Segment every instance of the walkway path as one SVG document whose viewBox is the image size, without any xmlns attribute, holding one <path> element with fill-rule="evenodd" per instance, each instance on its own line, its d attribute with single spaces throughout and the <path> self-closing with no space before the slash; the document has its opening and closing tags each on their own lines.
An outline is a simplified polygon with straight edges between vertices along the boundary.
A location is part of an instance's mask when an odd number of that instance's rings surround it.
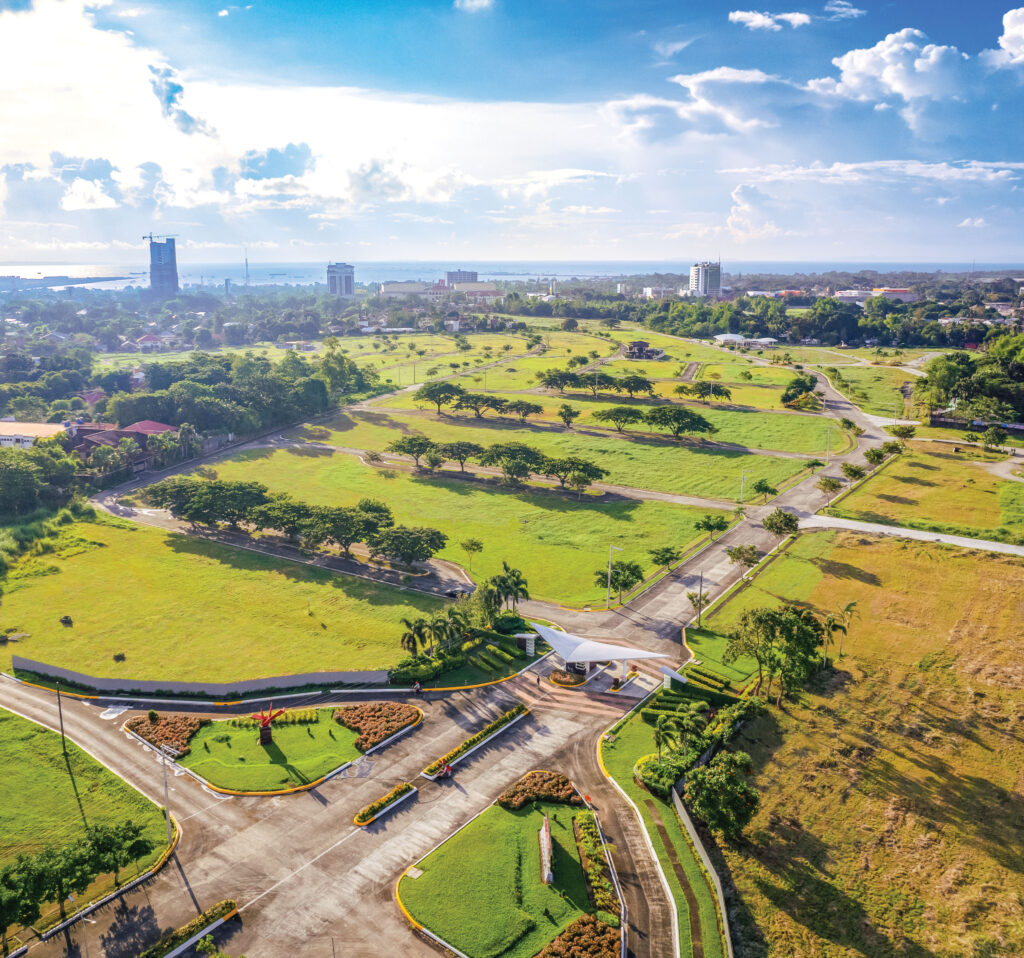
<svg viewBox="0 0 1024 958">
<path fill-rule="evenodd" d="M 1019 556 L 1024 556 L 1024 546 L 915 529 L 906 527 L 859 521 L 820 515 L 811 515 L 800 520 L 800 527 L 804 529 L 833 528 L 926 541 L 941 542 L 958 547 Z"/>
</svg>

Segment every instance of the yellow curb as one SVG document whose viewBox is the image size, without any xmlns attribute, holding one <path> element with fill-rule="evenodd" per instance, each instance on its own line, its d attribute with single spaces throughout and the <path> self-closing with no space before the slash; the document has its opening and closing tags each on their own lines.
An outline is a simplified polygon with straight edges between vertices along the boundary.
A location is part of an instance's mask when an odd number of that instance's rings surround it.
<svg viewBox="0 0 1024 958">
<path fill-rule="evenodd" d="M 639 672 L 629 672 L 625 681 L 619 688 L 611 688 L 607 690 L 610 693 L 614 693 L 616 694 L 620 692 L 624 689 L 626 683 L 635 678 L 639 676 Z"/>
<path fill-rule="evenodd" d="M 531 710 L 527 707 L 524 706 L 523 711 L 505 723 L 499 728 L 494 730 L 491 734 L 492 735 L 496 734 L 502 730 L 508 725 L 512 722 L 519 718 L 524 717 L 527 715 L 531 714 Z M 428 768 L 442 760 L 439 758 L 433 762 L 429 763 L 423 770 L 422 774 L 427 775 L 431 775 L 434 779 L 439 772 L 440 772 L 440 768 L 437 773 L 429 773 L 427 770 Z M 457 756 L 452 760 L 457 760 L 462 757 L 461 755 Z M 466 740 L 458 746 L 455 748 L 459 748 Z M 453 749 L 449 751 L 454 751 Z M 450 753 L 445 754 L 451 754 Z M 444 756 L 441 757 L 444 758 Z M 511 711 L 513 710 L 508 710 Z M 477 743 L 480 744 L 482 743 Z"/>
<path fill-rule="evenodd" d="M 395 796 L 394 799 L 381 809 L 380 812 L 374 815 L 369 820 L 361 821 L 358 812 L 353 819 L 353 824 L 359 827 L 366 827 L 374 821 L 393 804 L 416 789 L 410 782 L 406 782 L 411 787 Z"/>
<path fill-rule="evenodd" d="M 424 927 L 414 919 L 402 902 L 399 891 L 400 884 L 402 880 L 406 875 L 412 866 L 408 866 L 401 874 L 395 886 L 395 899 L 402 913 L 414 928 L 422 930 Z"/>
<path fill-rule="evenodd" d="M 98 695 L 90 695 L 63 690 L 59 693 L 63 696 L 67 696 L 79 699 L 87 699 L 94 700 L 101 697 Z M 21 684 L 56 694 L 56 690 L 52 688 L 23 680 L 17 679 Z"/>
</svg>

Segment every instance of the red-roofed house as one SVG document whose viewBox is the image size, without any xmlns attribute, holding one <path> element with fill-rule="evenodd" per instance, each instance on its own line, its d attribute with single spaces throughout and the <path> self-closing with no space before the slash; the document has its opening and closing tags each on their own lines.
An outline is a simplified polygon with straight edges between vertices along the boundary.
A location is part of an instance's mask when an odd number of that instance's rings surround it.
<svg viewBox="0 0 1024 958">
<path fill-rule="evenodd" d="M 150 420 L 143 420 L 125 427 L 120 431 L 140 433 L 146 435 L 153 435 L 168 432 L 176 432 L 178 428 L 169 425 Z"/>
</svg>

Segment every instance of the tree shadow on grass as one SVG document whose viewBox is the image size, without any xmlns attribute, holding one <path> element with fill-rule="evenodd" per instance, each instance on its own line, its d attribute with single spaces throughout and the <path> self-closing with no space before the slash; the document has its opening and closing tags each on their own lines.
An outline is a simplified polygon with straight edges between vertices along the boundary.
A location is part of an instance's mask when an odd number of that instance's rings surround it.
<svg viewBox="0 0 1024 958">
<path fill-rule="evenodd" d="M 303 446 L 288 446 L 284 447 L 283 451 L 293 456 L 311 458 L 329 458 L 335 454 L 332 448 L 308 445 Z"/>
<path fill-rule="evenodd" d="M 278 766 L 284 768 L 297 784 L 306 784 L 312 780 L 309 776 L 302 772 L 290 762 L 285 754 L 275 742 L 271 742 L 262 747 L 266 754 L 271 765 Z"/>
<path fill-rule="evenodd" d="M 850 579 L 874 586 L 881 586 L 881 579 L 873 573 L 849 563 L 828 559 L 812 559 L 810 560 L 824 575 L 839 579 Z"/>
<path fill-rule="evenodd" d="M 910 485 L 933 487 L 938 485 L 938 483 L 914 476 L 903 476 L 891 474 L 890 478 L 898 482 Z"/>
<path fill-rule="evenodd" d="M 877 493 L 878 499 L 897 505 L 916 505 L 919 500 L 893 495 Z"/>
</svg>

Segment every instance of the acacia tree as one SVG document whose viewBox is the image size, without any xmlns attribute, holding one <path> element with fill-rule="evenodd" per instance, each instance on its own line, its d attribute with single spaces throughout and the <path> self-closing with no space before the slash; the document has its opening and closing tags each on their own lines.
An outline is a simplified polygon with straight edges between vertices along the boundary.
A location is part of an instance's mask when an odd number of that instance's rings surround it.
<svg viewBox="0 0 1024 958">
<path fill-rule="evenodd" d="M 424 561 L 429 559 L 444 547 L 447 541 L 447 536 L 438 530 L 426 527 L 409 527 L 397 525 L 381 531 L 369 539 L 368 546 L 373 557 L 383 556 L 396 559 L 410 567 L 414 561 Z"/>
<path fill-rule="evenodd" d="M 645 393 L 653 396 L 653 385 L 651 381 L 640 375 L 628 375 L 618 379 L 619 389 L 628 393 L 631 400 L 635 393 Z"/>
<path fill-rule="evenodd" d="M 421 467 L 420 459 L 435 447 L 435 443 L 426 436 L 416 435 L 410 435 L 401 437 L 391 442 L 385 447 L 386 451 L 411 457 L 417 469 Z"/>
<path fill-rule="evenodd" d="M 559 408 L 557 412 L 566 429 L 571 429 L 573 424 L 574 420 L 580 416 L 581 411 L 564 402 Z"/>
<path fill-rule="evenodd" d="M 766 503 L 769 496 L 773 496 L 778 494 L 777 488 L 773 487 L 769 481 L 761 477 L 754 483 L 753 490 L 755 494 L 763 495 L 763 503 Z"/>
<path fill-rule="evenodd" d="M 649 550 L 648 553 L 655 564 L 664 567 L 666 573 L 672 564 L 677 561 L 681 557 L 681 553 L 678 549 L 669 546 Z"/>
<path fill-rule="evenodd" d="M 412 397 L 418 401 L 433 402 L 436 406 L 438 416 L 442 414 L 442 406 L 451 404 L 457 401 L 466 391 L 460 386 L 449 382 L 442 381 L 423 384 Z"/>
<path fill-rule="evenodd" d="M 611 375 L 598 371 L 591 373 L 586 373 L 578 377 L 580 384 L 585 386 L 591 390 L 593 396 L 596 398 L 598 391 L 603 390 L 615 390 L 619 384 L 619 380 Z"/>
<path fill-rule="evenodd" d="M 610 574 L 610 588 L 618 594 L 618 600 L 621 604 L 623 594 L 629 591 L 643 581 L 643 568 L 638 562 L 627 560 L 616 560 L 611 563 Z M 607 586 L 609 582 L 609 571 L 607 567 L 595 571 L 595 583 L 600 586 Z"/>
<path fill-rule="evenodd" d="M 472 571 L 472 566 L 473 556 L 483 550 L 484 546 L 481 540 L 474 538 L 468 538 L 460 543 L 460 547 L 466 554 L 469 561 L 470 571 Z"/>
<path fill-rule="evenodd" d="M 459 463 L 461 471 L 465 472 L 465 463 L 471 458 L 477 457 L 484 451 L 482 446 L 468 441 L 455 441 L 439 445 L 438 450 L 445 459 L 455 461 Z"/>
<path fill-rule="evenodd" d="M 525 422 L 530 415 L 540 415 L 543 411 L 543 407 L 536 403 L 520 399 L 508 403 L 505 410 L 518 416 L 521 422 Z"/>
<path fill-rule="evenodd" d="M 702 821 L 713 831 L 721 832 L 728 841 L 737 839 L 759 808 L 759 793 L 744 777 L 752 771 L 752 762 L 748 754 L 741 752 L 720 752 L 705 765 L 691 769 L 687 774 L 684 789 L 685 801 L 698 819 Z"/>
<path fill-rule="evenodd" d="M 763 520 L 762 524 L 766 531 L 781 538 L 785 536 L 796 534 L 799 529 L 799 521 L 797 516 L 778 507 Z"/>
<path fill-rule="evenodd" d="M 644 421 L 644 415 L 641 410 L 630 406 L 616 406 L 608 409 L 600 410 L 594 413 L 592 418 L 599 422 L 610 422 L 616 427 L 617 431 L 622 432 L 625 426 Z"/>
<path fill-rule="evenodd" d="M 694 526 L 697 531 L 708 532 L 710 541 L 714 540 L 715 533 L 723 532 L 728 528 L 729 522 L 725 515 L 718 513 L 708 513 L 695 522 Z"/>
<path fill-rule="evenodd" d="M 817 487 L 830 498 L 838 492 L 842 488 L 842 484 L 838 479 L 827 476 L 822 476 L 817 483 Z"/>
<path fill-rule="evenodd" d="M 572 475 L 587 477 L 587 485 L 608 475 L 607 471 L 586 459 L 574 456 L 558 458 L 547 458 L 541 466 L 544 475 L 558 479 L 563 489 Z"/>
<path fill-rule="evenodd" d="M 752 544 L 746 544 L 727 548 L 726 553 L 729 559 L 732 564 L 740 564 L 748 568 L 756 565 L 759 560 L 759 554 L 756 546 Z"/>
<path fill-rule="evenodd" d="M 916 427 L 912 425 L 907 425 L 901 424 L 888 427 L 888 431 L 899 441 L 901 448 L 905 447 L 906 441 L 913 438 L 916 434 Z"/>
<path fill-rule="evenodd" d="M 677 440 L 683 433 L 699 433 L 712 434 L 718 430 L 705 418 L 691 409 L 682 406 L 662 405 L 649 410 L 645 414 L 646 422 L 656 428 L 669 430 Z"/>
</svg>

